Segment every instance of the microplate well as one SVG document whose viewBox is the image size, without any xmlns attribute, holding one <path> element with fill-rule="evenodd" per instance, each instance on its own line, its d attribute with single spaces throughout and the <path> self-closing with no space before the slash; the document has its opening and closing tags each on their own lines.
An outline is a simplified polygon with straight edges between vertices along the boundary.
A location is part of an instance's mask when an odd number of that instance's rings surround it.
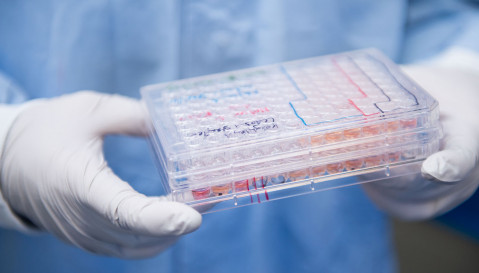
<svg viewBox="0 0 479 273">
<path fill-rule="evenodd" d="M 173 200 L 196 206 L 223 203 L 220 208 L 239 206 L 352 184 L 417 173 L 422 160 L 438 149 L 441 133 L 437 101 L 401 72 L 397 66 L 380 52 L 374 49 L 367 49 L 194 78 L 142 87 L 141 93 L 152 120 L 151 139 L 163 184 Z M 345 179 L 355 175 L 358 179 Z"/>
</svg>

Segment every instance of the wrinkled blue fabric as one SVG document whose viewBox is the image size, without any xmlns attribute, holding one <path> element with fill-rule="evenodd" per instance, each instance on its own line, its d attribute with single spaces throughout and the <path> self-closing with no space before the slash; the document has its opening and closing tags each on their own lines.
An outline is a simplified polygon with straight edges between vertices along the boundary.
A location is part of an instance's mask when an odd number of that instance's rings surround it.
<svg viewBox="0 0 479 273">
<path fill-rule="evenodd" d="M 137 97 L 141 86 L 153 83 L 368 47 L 377 47 L 397 62 L 410 62 L 430 57 L 449 46 L 456 45 L 479 49 L 477 30 L 479 26 L 476 4 L 463 1 L 375 1 L 371 0 L 277 1 L 270 0 L 254 1 L 231 0 L 227 1 L 161 1 L 52 0 L 48 1 L 0 1 L 0 73 L 16 82 L 29 98 L 51 97 L 86 89 Z M 0 272 L 396 272 L 396 266 L 387 217 L 376 209 L 358 185 L 347 188 L 318 193 L 205 215 L 202 227 L 197 231 L 184 237 L 174 246 L 156 257 L 142 260 L 124 260 L 97 256 L 63 243 L 49 235 L 29 236 L 12 231 L 0 230 Z M 105 145 L 106 159 L 118 175 L 140 192 L 150 195 L 158 195 L 163 193 L 146 140 L 124 137 L 107 137 Z M 0 97 L 7 92 L 0 87 Z"/>
</svg>

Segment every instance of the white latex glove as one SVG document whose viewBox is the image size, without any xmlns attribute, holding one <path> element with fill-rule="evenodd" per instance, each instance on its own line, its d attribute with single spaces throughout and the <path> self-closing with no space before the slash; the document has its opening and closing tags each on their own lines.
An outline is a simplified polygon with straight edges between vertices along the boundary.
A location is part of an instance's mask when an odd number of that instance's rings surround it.
<svg viewBox="0 0 479 273">
<path fill-rule="evenodd" d="M 146 135 L 146 115 L 138 101 L 120 96 L 102 94 L 91 92 L 80 92 L 75 94 L 36 102 L 22 111 L 13 123 L 8 134 L 0 163 L 0 186 L 4 198 L 15 213 L 29 220 L 39 228 L 50 232 L 70 243 L 92 252 L 126 258 L 137 258 L 151 256 L 163 250 L 177 240 L 180 235 L 194 231 L 201 223 L 201 215 L 189 206 L 179 203 L 167 201 L 167 197 L 147 197 L 133 190 L 129 184 L 117 177 L 107 165 L 102 152 L 103 136 L 110 134 Z"/>
<path fill-rule="evenodd" d="M 443 125 L 444 135 L 441 145 L 441 150 L 427 158 L 423 163 L 421 174 L 411 178 L 397 178 L 364 184 L 364 188 L 368 194 L 379 207 L 397 217 L 407 220 L 419 220 L 433 217 L 446 212 L 455 207 L 470 197 L 478 187 L 479 179 L 479 74 L 467 69 L 438 67 L 434 65 L 413 66 L 403 67 L 403 71 L 439 101 L 440 119 Z"/>
</svg>

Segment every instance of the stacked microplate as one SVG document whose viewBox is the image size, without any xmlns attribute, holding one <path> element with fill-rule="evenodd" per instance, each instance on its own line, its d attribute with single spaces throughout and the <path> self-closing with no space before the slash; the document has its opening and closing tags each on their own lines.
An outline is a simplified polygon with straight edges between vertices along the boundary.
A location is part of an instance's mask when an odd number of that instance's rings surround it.
<svg viewBox="0 0 479 273">
<path fill-rule="evenodd" d="M 422 160 L 438 149 L 441 134 L 438 105 L 434 98 L 404 75 L 395 64 L 377 50 L 369 49 L 211 75 L 148 86 L 141 89 L 142 96 L 151 117 L 151 139 L 162 181 L 173 200 L 187 203 L 194 206 L 223 203 L 212 210 L 249 204 L 347 185 L 416 173 Z"/>
</svg>

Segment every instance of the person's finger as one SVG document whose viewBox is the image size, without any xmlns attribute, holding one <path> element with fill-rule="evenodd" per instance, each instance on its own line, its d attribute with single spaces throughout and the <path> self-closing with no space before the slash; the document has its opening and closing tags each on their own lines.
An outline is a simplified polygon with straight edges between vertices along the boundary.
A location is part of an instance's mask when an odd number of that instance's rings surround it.
<svg viewBox="0 0 479 273">
<path fill-rule="evenodd" d="M 194 209 L 184 204 L 176 202 L 164 201 L 163 198 L 147 197 L 140 195 L 134 195 L 132 194 L 124 197 L 119 203 L 116 211 L 118 220 L 118 225 L 123 228 L 130 231 L 152 236 L 177 236 L 192 232 L 200 226 L 201 222 L 201 215 Z"/>
<path fill-rule="evenodd" d="M 442 150 L 430 156 L 423 162 L 422 169 L 423 175 L 427 178 L 433 178 L 440 181 L 447 182 L 454 182 L 464 180 L 477 166 L 479 158 L 479 149 L 477 141 L 474 136 L 478 134 L 474 130 L 467 126 L 467 123 L 462 123 L 458 125 L 454 125 L 451 121 L 445 119 L 444 126 L 445 136 L 443 140 L 444 146 Z"/>
<path fill-rule="evenodd" d="M 95 133 L 100 135 L 113 134 L 123 134 L 141 136 L 146 136 L 148 132 L 147 124 L 148 120 L 148 115 L 140 101 L 120 95 L 116 95 L 102 94 L 90 91 L 82 91 L 75 94 L 76 99 L 80 101 L 87 101 L 90 106 L 87 111 L 92 117 L 90 121 Z"/>
<path fill-rule="evenodd" d="M 109 168 L 105 168 L 97 175 L 89 188 L 88 198 L 91 205 L 101 214 L 108 218 L 114 224 L 124 230 L 138 235 L 155 236 L 176 236 L 188 233 L 197 229 L 201 223 L 201 215 L 194 209 L 184 204 L 175 202 L 168 201 L 163 197 L 148 197 L 133 190 L 130 185 L 118 178 Z"/>
<path fill-rule="evenodd" d="M 465 179 L 475 166 L 475 156 L 471 150 L 463 149 L 455 149 L 453 150 L 444 150 L 434 154 L 427 158 L 422 165 L 422 172 L 426 178 L 433 178 L 445 182 L 456 182 Z"/>
</svg>

